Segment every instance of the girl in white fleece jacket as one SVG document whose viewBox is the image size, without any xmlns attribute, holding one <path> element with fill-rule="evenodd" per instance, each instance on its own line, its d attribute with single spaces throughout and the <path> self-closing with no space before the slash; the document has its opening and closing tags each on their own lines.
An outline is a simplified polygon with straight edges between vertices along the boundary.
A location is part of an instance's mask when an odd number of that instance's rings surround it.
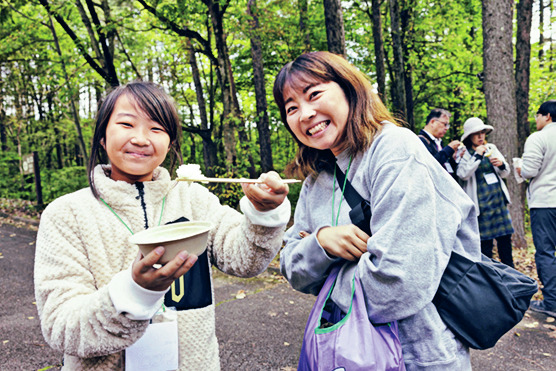
<svg viewBox="0 0 556 371">
<path fill-rule="evenodd" d="M 171 98 L 159 87 L 151 83 L 135 82 L 117 88 L 108 95 L 99 108 L 89 166 L 90 187 L 61 197 L 50 204 L 43 213 L 37 239 L 35 267 L 35 294 L 44 337 L 53 348 L 64 353 L 64 370 L 111 370 L 124 368 L 124 351 L 157 325 L 148 322 L 170 322 L 178 334 L 178 341 L 163 349 L 163 357 L 155 359 L 158 364 L 169 359 L 180 359 L 176 369 L 216 370 L 220 369 L 215 329 L 215 310 L 210 266 L 214 265 L 224 272 L 243 277 L 254 276 L 264 270 L 280 248 L 284 228 L 289 218 L 288 187 L 275 172 L 264 175 L 264 187 L 244 186 L 245 197 L 239 203 L 245 216 L 219 202 L 216 196 L 199 184 L 171 181 L 169 172 L 160 166 L 170 150 L 180 157 L 180 125 L 176 109 Z M 165 250 L 160 246 L 144 257 L 128 240 L 130 235 L 153 226 L 186 220 L 208 220 L 214 225 L 209 234 L 206 252 L 198 257 L 182 251 L 172 260 L 158 269 L 154 267 Z M 110 165 L 97 165 L 99 154 L 106 151 Z M 140 359 L 127 358 L 128 364 L 136 361 L 147 365 L 149 354 L 143 353 Z M 165 332 L 152 340 L 158 343 Z"/>
</svg>

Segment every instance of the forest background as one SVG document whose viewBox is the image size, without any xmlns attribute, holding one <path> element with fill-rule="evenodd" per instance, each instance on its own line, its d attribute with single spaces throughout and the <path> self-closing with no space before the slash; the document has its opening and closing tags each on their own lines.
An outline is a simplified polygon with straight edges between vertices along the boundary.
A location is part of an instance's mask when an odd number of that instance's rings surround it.
<svg viewBox="0 0 556 371">
<path fill-rule="evenodd" d="M 464 120 L 475 115 L 496 128 L 488 140 L 495 142 L 508 160 L 521 155 L 526 138 L 535 129 L 534 114 L 543 101 L 556 98 L 555 84 L 556 30 L 555 0 L 447 0 L 443 1 L 403 0 L 234 0 L 70 0 L 0 0 L 0 197 L 5 200 L 30 200 L 40 209 L 58 196 L 87 186 L 86 170 L 97 104 L 109 88 L 137 79 L 160 83 L 176 100 L 181 116 L 183 132 L 182 149 L 185 163 L 199 163 L 207 176 L 254 176 L 273 169 L 281 173 L 294 156 L 297 145 L 284 126 L 272 97 L 273 79 L 283 65 L 306 51 L 325 50 L 342 54 L 368 76 L 391 111 L 416 133 L 425 125 L 425 118 L 431 108 L 444 108 L 452 112 L 451 127 L 444 140 L 460 139 Z M 510 210 L 515 229 L 514 246 L 526 246 L 525 233 L 528 223 L 524 184 L 518 184 L 512 176 L 507 179 L 512 199 Z M 235 207 L 242 193 L 238 185 L 208 185 L 223 202 Z M 24 158 L 36 152 L 43 198 L 37 200 L 35 178 L 24 170 Z M 294 207 L 300 187 L 293 185 L 289 196 Z"/>
</svg>

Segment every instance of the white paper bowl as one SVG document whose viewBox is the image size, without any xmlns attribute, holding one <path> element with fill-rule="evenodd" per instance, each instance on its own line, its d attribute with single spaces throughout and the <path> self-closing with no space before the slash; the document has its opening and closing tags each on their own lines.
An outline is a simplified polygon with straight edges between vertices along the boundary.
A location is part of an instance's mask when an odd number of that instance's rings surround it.
<svg viewBox="0 0 556 371">
<path fill-rule="evenodd" d="M 205 251 L 209 232 L 212 227 L 211 223 L 203 221 L 189 221 L 154 227 L 137 233 L 129 237 L 129 242 L 137 245 L 144 256 L 148 254 L 156 247 L 161 246 L 165 246 L 165 252 L 157 263 L 164 264 L 173 259 L 180 251 L 185 250 L 191 254 L 200 255 Z"/>
</svg>

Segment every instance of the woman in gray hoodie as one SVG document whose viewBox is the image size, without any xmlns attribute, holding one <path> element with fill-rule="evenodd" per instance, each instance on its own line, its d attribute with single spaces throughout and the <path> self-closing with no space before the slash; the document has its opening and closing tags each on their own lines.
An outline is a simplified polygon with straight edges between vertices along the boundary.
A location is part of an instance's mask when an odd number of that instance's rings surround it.
<svg viewBox="0 0 556 371">
<path fill-rule="evenodd" d="M 349 311 L 352 278 L 357 274 L 363 289 L 368 317 L 373 324 L 397 321 L 406 370 L 471 370 L 469 349 L 461 343 L 442 321 L 432 301 L 452 250 L 476 260 L 480 260 L 480 240 L 474 205 L 460 187 L 428 152 L 415 134 L 399 125 L 383 105 L 366 76 L 341 57 L 327 52 L 315 52 L 302 55 L 282 68 L 275 81 L 274 95 L 284 123 L 297 141 L 299 149 L 288 171 L 305 179 L 296 208 L 294 224 L 285 234 L 285 247 L 281 253 L 281 271 L 296 290 L 317 295 L 333 265 L 341 267 L 331 298 L 343 312 Z M 351 223 L 349 215 L 350 208 L 344 197 L 344 184 L 339 184 L 334 172 L 321 164 L 330 152 L 354 188 L 371 205 L 370 236 Z"/>
</svg>

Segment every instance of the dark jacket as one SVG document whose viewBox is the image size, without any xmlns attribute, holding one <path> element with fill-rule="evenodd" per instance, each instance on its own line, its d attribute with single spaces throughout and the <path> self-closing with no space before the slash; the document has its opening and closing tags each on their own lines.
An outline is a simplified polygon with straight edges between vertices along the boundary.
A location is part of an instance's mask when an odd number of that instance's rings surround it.
<svg viewBox="0 0 556 371">
<path fill-rule="evenodd" d="M 419 137 L 429 152 L 453 177 L 457 179 L 456 173 L 457 163 L 453 160 L 454 149 L 449 146 L 445 146 L 439 151 L 435 142 L 431 139 L 429 134 L 422 129 L 419 134 Z"/>
</svg>

